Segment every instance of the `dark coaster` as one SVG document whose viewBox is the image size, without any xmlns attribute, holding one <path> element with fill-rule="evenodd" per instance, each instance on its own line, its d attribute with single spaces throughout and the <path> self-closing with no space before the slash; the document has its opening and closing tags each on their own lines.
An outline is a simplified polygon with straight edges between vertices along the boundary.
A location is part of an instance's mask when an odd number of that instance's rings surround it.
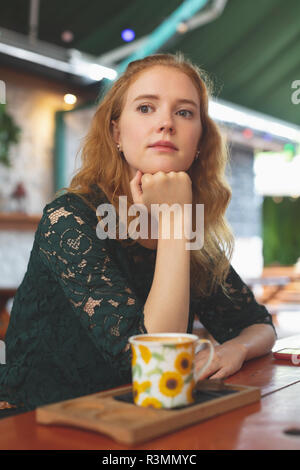
<svg viewBox="0 0 300 470">
<path fill-rule="evenodd" d="M 171 409 L 165 408 L 163 409 L 168 410 L 181 409 L 194 406 L 214 399 L 219 398 L 236 393 L 237 393 L 237 390 L 227 390 L 207 391 L 203 391 L 195 390 L 194 394 L 195 402 L 189 405 L 176 407 Z M 116 400 L 121 401 L 128 403 L 134 404 L 132 392 L 128 392 L 123 394 L 112 397 Z"/>
</svg>

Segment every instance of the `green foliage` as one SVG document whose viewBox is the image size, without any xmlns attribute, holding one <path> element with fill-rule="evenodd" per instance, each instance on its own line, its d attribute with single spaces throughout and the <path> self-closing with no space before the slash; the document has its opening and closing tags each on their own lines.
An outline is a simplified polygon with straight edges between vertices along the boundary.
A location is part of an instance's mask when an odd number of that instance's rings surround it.
<svg viewBox="0 0 300 470">
<path fill-rule="evenodd" d="M 8 167 L 11 165 L 9 157 L 9 152 L 11 145 L 19 142 L 21 130 L 15 123 L 13 119 L 7 112 L 4 104 L 0 104 L 0 163 Z"/>
<path fill-rule="evenodd" d="M 275 264 L 286 265 L 291 265 L 295 264 L 300 256 L 300 198 L 283 197 L 281 198 L 265 197 L 263 205 L 263 246 L 264 266 Z"/>
</svg>

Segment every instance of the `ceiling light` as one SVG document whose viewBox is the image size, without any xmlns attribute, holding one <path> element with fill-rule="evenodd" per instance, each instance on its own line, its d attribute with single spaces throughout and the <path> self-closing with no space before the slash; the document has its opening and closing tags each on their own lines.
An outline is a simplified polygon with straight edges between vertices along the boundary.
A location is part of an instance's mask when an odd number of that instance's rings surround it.
<svg viewBox="0 0 300 470">
<path fill-rule="evenodd" d="M 67 43 L 71 42 L 71 40 L 72 42 L 74 38 L 74 34 L 71 31 L 67 30 L 62 32 L 61 37 L 62 41 L 66 42 Z"/>
<path fill-rule="evenodd" d="M 135 32 L 131 29 L 124 29 L 121 34 L 122 39 L 126 42 L 131 42 L 135 37 Z"/>
<path fill-rule="evenodd" d="M 76 103 L 77 101 L 77 97 L 75 95 L 71 94 L 70 95 L 69 93 L 64 95 L 64 100 L 66 104 L 68 104 L 72 105 Z"/>
<path fill-rule="evenodd" d="M 184 34 L 188 30 L 188 26 L 185 22 L 182 22 L 178 23 L 178 24 L 176 28 L 177 32 L 182 33 L 180 34 Z"/>
<path fill-rule="evenodd" d="M 83 64 L 86 70 L 88 76 L 92 79 L 98 81 L 102 79 L 103 78 L 107 78 L 111 80 L 115 79 L 117 75 L 117 72 L 111 69 L 101 66 L 97 64 L 90 64 L 88 65 L 85 63 Z"/>
<path fill-rule="evenodd" d="M 234 124 L 243 127 L 252 129 L 256 131 L 263 132 L 295 142 L 300 142 L 300 127 L 294 126 L 274 118 L 270 118 L 264 114 L 252 111 L 239 106 L 226 104 L 220 100 L 217 101 L 211 100 L 209 104 L 209 113 L 212 118 L 220 121 Z"/>
<path fill-rule="evenodd" d="M 113 80 L 117 77 L 117 73 L 114 69 L 103 66 L 94 62 L 88 57 L 80 52 L 74 49 L 69 49 L 70 57 L 70 65 L 72 66 L 73 72 L 80 75 L 85 76 L 92 80 L 99 81 L 105 78 Z"/>
<path fill-rule="evenodd" d="M 253 131 L 251 129 L 247 128 L 245 129 L 244 129 L 242 133 L 245 138 L 247 139 L 251 139 L 253 136 Z"/>
<path fill-rule="evenodd" d="M 12 43 L 14 39 L 17 45 L 13 45 L 0 41 L 0 53 L 12 56 L 23 61 L 27 61 L 58 70 L 63 72 L 77 75 L 97 81 L 106 78 L 113 81 L 117 76 L 117 72 L 111 68 L 103 66 L 93 62 L 93 57 L 82 53 L 74 49 L 69 49 L 66 51 L 65 49 L 51 46 L 44 47 L 43 43 L 39 41 L 39 52 L 32 50 L 26 49 L 26 39 L 21 35 L 14 35 L 9 39 Z M 2 32 L 0 28 L 0 36 Z M 43 48 L 44 52 L 40 52 Z"/>
</svg>

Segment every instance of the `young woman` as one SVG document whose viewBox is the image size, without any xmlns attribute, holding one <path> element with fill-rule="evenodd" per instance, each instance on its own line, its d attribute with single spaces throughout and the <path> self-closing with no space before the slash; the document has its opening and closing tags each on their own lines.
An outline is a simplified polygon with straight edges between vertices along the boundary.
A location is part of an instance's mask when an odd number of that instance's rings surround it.
<svg viewBox="0 0 300 470">
<path fill-rule="evenodd" d="M 196 315 L 219 344 L 215 350 L 215 357 L 205 377 L 224 378 L 238 371 L 245 360 L 268 353 L 274 344 L 275 335 L 271 318 L 266 309 L 255 301 L 253 294 L 230 265 L 233 238 L 224 216 L 231 194 L 224 177 L 227 156 L 218 128 L 208 115 L 208 89 L 202 72 L 180 56 L 158 54 L 131 63 L 123 75 L 115 82 L 98 107 L 82 150 L 82 166 L 65 193 L 46 206 L 36 234 L 27 272 L 15 298 L 6 339 L 7 364 L 0 366 L 0 396 L 3 408 L 13 405 L 28 410 L 40 405 L 108 389 L 131 381 L 129 337 L 138 333 L 165 332 L 191 332 Z M 120 196 L 127 196 L 128 221 L 130 221 L 129 209 L 132 204 L 142 204 L 146 209 L 148 220 L 148 235 L 137 238 L 101 238 L 97 229 L 99 220 L 97 209 L 102 204 L 112 204 L 118 215 L 118 228 L 124 221 L 118 211 Z M 204 204 L 204 245 L 198 250 L 188 250 L 184 223 L 195 228 L 196 204 Z M 170 220 L 170 237 L 164 237 L 164 211 L 152 214 L 152 204 L 177 204 L 180 209 L 192 204 L 193 211 L 184 222 L 179 212 L 174 212 Z M 198 368 L 206 359 L 206 350 L 197 355 Z M 174 236 L 176 223 L 183 229 L 181 239 Z M 151 229 L 156 223 L 157 237 L 151 237 Z"/>
</svg>

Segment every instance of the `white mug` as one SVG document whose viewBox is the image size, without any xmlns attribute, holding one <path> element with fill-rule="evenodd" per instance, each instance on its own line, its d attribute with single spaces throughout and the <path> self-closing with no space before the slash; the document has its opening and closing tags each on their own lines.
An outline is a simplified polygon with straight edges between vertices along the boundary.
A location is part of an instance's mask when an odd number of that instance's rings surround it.
<svg viewBox="0 0 300 470">
<path fill-rule="evenodd" d="M 197 336 L 192 334 L 176 333 L 156 333 L 154 334 L 145 334 L 133 336 L 129 338 L 132 352 L 132 371 L 133 393 L 134 403 L 139 406 L 145 407 L 164 408 L 174 408 L 188 405 L 194 402 L 194 391 L 196 383 L 211 363 L 214 353 L 214 348 L 212 342 L 206 339 L 201 339 Z M 200 370 L 196 373 L 195 368 L 195 358 L 199 344 L 207 343 L 210 349 L 208 360 Z"/>
</svg>

